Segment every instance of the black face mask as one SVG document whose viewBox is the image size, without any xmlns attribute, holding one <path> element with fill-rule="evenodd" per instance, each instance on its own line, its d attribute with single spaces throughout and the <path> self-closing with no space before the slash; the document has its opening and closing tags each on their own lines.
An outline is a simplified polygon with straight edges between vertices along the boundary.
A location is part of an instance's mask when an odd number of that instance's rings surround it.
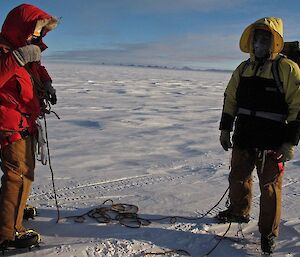
<svg viewBox="0 0 300 257">
<path fill-rule="evenodd" d="M 254 31 L 253 42 L 253 48 L 255 56 L 256 57 L 260 59 L 269 58 L 271 53 L 272 41 L 273 36 L 271 32 L 266 30 L 260 29 L 258 29 Z"/>
</svg>

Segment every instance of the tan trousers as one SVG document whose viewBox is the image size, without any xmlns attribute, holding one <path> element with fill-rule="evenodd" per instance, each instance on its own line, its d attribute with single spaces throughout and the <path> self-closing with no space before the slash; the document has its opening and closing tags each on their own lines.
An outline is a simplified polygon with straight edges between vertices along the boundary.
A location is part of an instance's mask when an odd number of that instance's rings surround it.
<svg viewBox="0 0 300 257">
<path fill-rule="evenodd" d="M 25 230 L 22 223 L 24 210 L 30 191 L 32 182 L 34 178 L 35 158 L 34 154 L 36 141 L 34 136 L 31 136 L 15 142 L 2 148 L 1 151 L 1 159 L 2 163 L 1 167 L 3 174 L 1 181 L 0 208 L 0 240 L 14 240 L 15 235 L 15 231 L 21 232 Z"/>
<path fill-rule="evenodd" d="M 266 155 L 264 164 L 262 169 L 262 159 L 254 149 L 241 150 L 234 147 L 232 151 L 231 172 L 230 170 L 229 181 L 230 188 L 229 193 L 230 203 L 230 208 L 233 214 L 240 215 L 248 215 L 251 209 L 252 195 L 252 171 L 256 166 L 259 180 L 259 184 L 261 193 L 260 200 L 260 211 L 258 224 L 260 233 L 266 235 L 272 234 L 278 237 L 281 212 L 282 182 L 283 173 L 280 169 L 278 163 L 270 156 Z"/>
</svg>

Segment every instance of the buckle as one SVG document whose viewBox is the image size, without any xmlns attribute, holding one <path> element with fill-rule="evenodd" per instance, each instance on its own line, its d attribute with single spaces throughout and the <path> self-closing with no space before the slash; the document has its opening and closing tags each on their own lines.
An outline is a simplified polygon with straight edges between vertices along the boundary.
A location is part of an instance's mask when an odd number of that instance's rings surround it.
<svg viewBox="0 0 300 257">
<path fill-rule="evenodd" d="M 22 138 L 26 138 L 26 137 L 30 136 L 30 134 L 28 130 L 29 129 L 24 129 L 26 130 L 23 130 L 19 132 Z"/>
</svg>

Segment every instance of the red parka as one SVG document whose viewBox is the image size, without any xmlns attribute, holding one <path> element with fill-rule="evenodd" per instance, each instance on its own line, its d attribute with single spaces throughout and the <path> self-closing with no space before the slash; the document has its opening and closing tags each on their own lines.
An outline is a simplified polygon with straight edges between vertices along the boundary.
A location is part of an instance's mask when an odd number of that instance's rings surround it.
<svg viewBox="0 0 300 257">
<path fill-rule="evenodd" d="M 41 114 L 40 100 L 34 88 L 32 76 L 42 82 L 52 80 L 45 68 L 38 63 L 30 63 L 29 67 L 31 71 L 30 74 L 25 67 L 21 67 L 15 59 L 12 53 L 13 50 L 27 45 L 27 38 L 33 34 L 37 20 L 51 19 L 51 16 L 33 5 L 23 4 L 10 11 L 4 22 L 0 36 L 0 131 L 20 131 L 27 129 L 30 131 L 34 131 L 36 127 L 36 120 Z M 42 42 L 40 46 L 43 51 L 47 48 Z"/>
</svg>

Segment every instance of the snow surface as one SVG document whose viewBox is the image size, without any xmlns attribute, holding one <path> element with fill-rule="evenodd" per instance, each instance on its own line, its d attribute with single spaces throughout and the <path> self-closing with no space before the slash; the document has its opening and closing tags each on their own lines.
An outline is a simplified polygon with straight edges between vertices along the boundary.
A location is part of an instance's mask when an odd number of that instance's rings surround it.
<svg viewBox="0 0 300 257">
<path fill-rule="evenodd" d="M 112 199 L 116 203 L 124 203 L 138 205 L 140 217 L 159 218 L 177 215 L 193 218 L 199 217 L 217 203 L 228 186 L 228 170 L 230 154 L 223 151 L 218 142 L 219 133 L 218 128 L 222 105 L 224 89 L 230 77 L 230 73 L 204 72 L 77 64 L 58 64 L 48 63 L 47 67 L 53 78 L 53 83 L 57 90 L 58 104 L 53 108 L 60 116 L 62 120 L 57 120 L 54 115 L 47 116 L 50 147 L 61 216 L 79 215 L 99 206 L 107 199 Z M 34 220 L 26 221 L 25 226 L 36 229 L 42 236 L 41 248 L 31 251 L 15 251 L 10 254 L 20 256 L 85 256 L 141 256 L 148 252 L 161 252 L 180 248 L 188 252 L 194 257 L 202 256 L 211 250 L 218 241 L 216 234 L 222 235 L 226 230 L 229 224 L 216 224 L 212 217 L 220 210 L 225 208 L 225 200 L 205 218 L 201 220 L 190 220 L 178 219 L 174 225 L 165 219 L 137 229 L 125 227 L 116 222 L 109 224 L 101 224 L 88 216 L 84 223 L 78 223 L 71 219 L 63 219 L 56 225 L 56 209 L 52 190 L 50 168 L 37 163 L 36 176 L 29 202 L 38 208 L 39 216 Z M 288 163 L 286 168 L 283 191 L 283 209 L 280 235 L 276 252 L 272 256 L 300 256 L 300 227 L 299 206 L 300 157 L 297 151 L 295 160 Z M 259 194 L 255 172 L 255 179 L 252 219 L 248 225 L 243 225 L 244 240 L 236 242 L 226 239 L 208 256 L 260 256 L 259 235 L 257 225 L 259 205 Z M 227 235 L 237 239 L 241 238 L 237 225 L 233 225 Z M 184 256 L 182 253 L 167 256 Z"/>
</svg>

